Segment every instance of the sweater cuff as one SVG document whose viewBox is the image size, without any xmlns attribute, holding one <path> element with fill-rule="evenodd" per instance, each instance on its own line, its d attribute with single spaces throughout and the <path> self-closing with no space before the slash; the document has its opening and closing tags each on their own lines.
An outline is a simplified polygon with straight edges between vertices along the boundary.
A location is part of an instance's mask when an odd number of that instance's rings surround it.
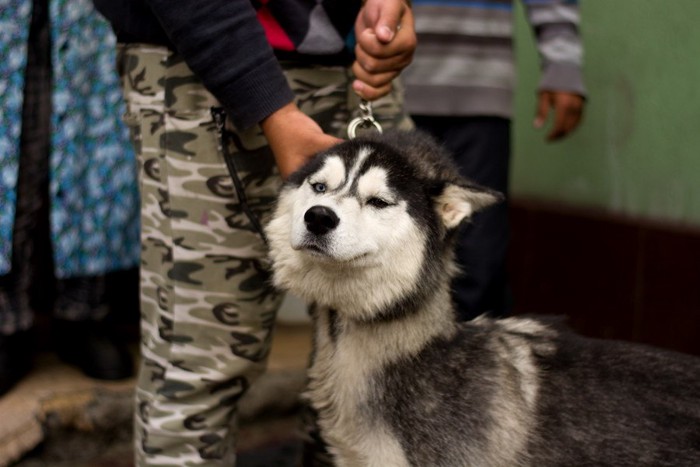
<svg viewBox="0 0 700 467">
<path fill-rule="evenodd" d="M 544 70 L 538 87 L 538 91 L 549 91 L 570 92 L 586 98 L 586 89 L 583 80 L 582 71 L 580 65 L 569 63 L 551 63 L 546 65 Z"/>
<path fill-rule="evenodd" d="M 245 130 L 257 124 L 268 116 L 294 100 L 294 94 L 287 83 L 286 78 L 277 59 L 273 56 L 234 82 L 219 90 L 218 96 L 222 104 L 227 110 L 235 127 L 240 130 Z M 260 79 L 261 75 L 265 79 Z"/>
</svg>

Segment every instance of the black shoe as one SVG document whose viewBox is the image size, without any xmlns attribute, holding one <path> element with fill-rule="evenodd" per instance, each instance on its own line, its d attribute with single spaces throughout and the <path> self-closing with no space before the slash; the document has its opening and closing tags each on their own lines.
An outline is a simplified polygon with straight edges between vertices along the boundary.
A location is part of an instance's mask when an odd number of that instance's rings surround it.
<svg viewBox="0 0 700 467">
<path fill-rule="evenodd" d="M 103 380 L 118 380 L 127 378 L 133 375 L 133 363 L 132 358 L 125 343 L 119 342 L 105 323 L 93 321 L 80 321 L 54 320 L 51 330 L 57 355 L 62 361 L 77 367 L 86 375 L 93 378 Z"/>
<path fill-rule="evenodd" d="M 34 337 L 32 332 L 28 331 L 22 331 L 9 335 L 0 335 L 0 398 L 12 388 L 28 373 L 31 368 L 34 354 Z"/>
</svg>

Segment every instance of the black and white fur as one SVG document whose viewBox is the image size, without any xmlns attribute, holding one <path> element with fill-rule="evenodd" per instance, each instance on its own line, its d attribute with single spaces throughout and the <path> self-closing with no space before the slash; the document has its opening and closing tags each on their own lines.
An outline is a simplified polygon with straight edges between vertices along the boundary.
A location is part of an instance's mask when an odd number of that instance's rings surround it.
<svg viewBox="0 0 700 467">
<path fill-rule="evenodd" d="M 458 225 L 475 211 L 497 201 L 497 195 L 466 183 L 433 140 L 416 133 L 394 133 L 346 142 L 320 155 L 286 182 L 267 230 L 276 286 L 293 292 L 314 305 L 315 353 L 307 396 L 318 413 L 322 433 L 339 467 L 528 466 L 700 466 L 700 359 L 628 343 L 584 338 L 540 318 L 477 319 L 468 323 L 457 323 L 448 285 L 456 270 L 453 261 L 453 242 Z"/>
</svg>

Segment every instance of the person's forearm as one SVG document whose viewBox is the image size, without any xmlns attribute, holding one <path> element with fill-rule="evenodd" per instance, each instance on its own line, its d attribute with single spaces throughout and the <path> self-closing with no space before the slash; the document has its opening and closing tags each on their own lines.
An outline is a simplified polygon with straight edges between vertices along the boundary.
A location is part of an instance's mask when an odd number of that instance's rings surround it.
<svg viewBox="0 0 700 467">
<path fill-rule="evenodd" d="M 169 37 L 190 68 L 198 75 L 204 84 L 228 110 L 234 124 L 240 128 L 247 128 L 259 122 L 292 100 L 293 96 L 278 62 L 257 19 L 255 11 L 249 0 L 215 0 L 204 2 L 193 0 L 146 0 L 159 19 Z"/>
<path fill-rule="evenodd" d="M 544 3 L 525 0 L 528 20 L 535 34 L 538 50 L 542 60 L 543 73 L 538 89 L 552 91 L 563 91 L 585 96 L 586 92 L 582 75 L 583 48 L 578 29 L 580 15 L 578 5 L 574 2 L 561 0 L 560 2 Z"/>
</svg>

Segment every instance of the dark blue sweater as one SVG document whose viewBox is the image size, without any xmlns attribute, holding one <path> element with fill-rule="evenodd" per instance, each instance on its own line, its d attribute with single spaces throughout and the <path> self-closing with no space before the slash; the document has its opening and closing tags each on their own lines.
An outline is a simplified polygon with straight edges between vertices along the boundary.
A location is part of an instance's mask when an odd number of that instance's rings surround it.
<svg viewBox="0 0 700 467">
<path fill-rule="evenodd" d="M 333 0 L 320 3 L 301 0 L 276 0 L 270 5 L 267 1 L 232 0 L 94 0 L 96 7 L 110 22 L 120 42 L 164 45 L 180 53 L 206 86 L 229 111 L 235 126 L 247 129 L 294 99 L 281 70 L 278 59 L 328 65 L 349 65 L 353 58 L 350 51 L 354 21 L 360 6 L 360 0 Z"/>
</svg>

